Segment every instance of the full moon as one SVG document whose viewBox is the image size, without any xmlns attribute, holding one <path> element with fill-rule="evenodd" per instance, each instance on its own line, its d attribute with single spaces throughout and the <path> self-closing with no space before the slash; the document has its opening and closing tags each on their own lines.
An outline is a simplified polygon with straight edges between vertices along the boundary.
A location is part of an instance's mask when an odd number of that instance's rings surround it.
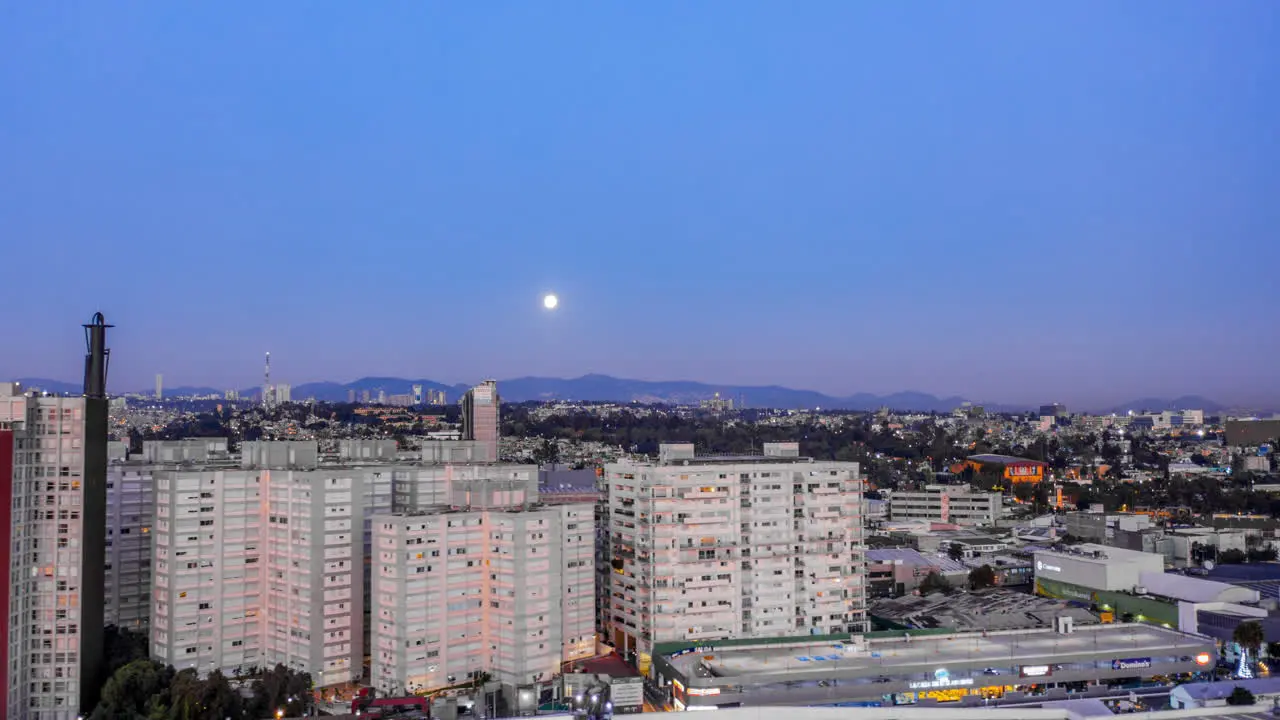
<svg viewBox="0 0 1280 720">
<path fill-rule="evenodd" d="M 555 309 L 558 305 L 558 297 L 554 294 L 546 294 L 543 298 L 543 307 L 549 310 Z"/>
</svg>

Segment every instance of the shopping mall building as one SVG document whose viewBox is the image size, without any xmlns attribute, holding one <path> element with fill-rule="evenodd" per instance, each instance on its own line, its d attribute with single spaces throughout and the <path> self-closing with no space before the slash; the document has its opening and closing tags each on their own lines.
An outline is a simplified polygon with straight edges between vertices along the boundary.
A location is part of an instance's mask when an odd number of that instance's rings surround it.
<svg viewBox="0 0 1280 720">
<path fill-rule="evenodd" d="M 742 640 L 704 646 L 660 646 L 654 658 L 653 673 L 658 684 L 670 689 L 672 705 L 679 710 L 775 705 L 861 705 L 876 706 L 930 704 L 979 705 L 997 698 L 1006 702 L 1098 697 L 1114 693 L 1118 689 L 1165 682 L 1172 678 L 1188 679 L 1214 667 L 1218 655 L 1213 640 L 1143 623 L 1075 627 L 1065 618 L 1053 629 L 919 635 L 832 637 L 777 642 Z"/>
</svg>

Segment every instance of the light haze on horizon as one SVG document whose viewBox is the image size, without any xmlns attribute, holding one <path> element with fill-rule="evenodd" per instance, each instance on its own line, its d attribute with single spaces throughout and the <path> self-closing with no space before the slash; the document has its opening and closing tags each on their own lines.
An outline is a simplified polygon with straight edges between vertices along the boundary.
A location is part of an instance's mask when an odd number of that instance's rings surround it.
<svg viewBox="0 0 1280 720">
<path fill-rule="evenodd" d="M 1099 407 L 1143 397 L 1200 394 L 1224 404 L 1280 403 L 1274 368 L 1280 352 L 1280 141 L 1275 73 L 1280 66 L 1280 3 L 1270 1 L 889 3 L 340 3 L 10 3 L 0 11 L 0 321 L 0 377 L 80 377 L 83 323 L 98 309 L 113 323 L 111 387 L 142 390 L 161 372 L 167 385 L 252 386 L 261 382 L 263 352 L 272 351 L 273 379 L 294 384 L 377 375 L 469 383 L 487 377 L 585 375 L 804 388 L 836 395 L 914 390 L 981 401 Z M 541 307 L 546 293 L 560 297 L 554 313 Z"/>
</svg>

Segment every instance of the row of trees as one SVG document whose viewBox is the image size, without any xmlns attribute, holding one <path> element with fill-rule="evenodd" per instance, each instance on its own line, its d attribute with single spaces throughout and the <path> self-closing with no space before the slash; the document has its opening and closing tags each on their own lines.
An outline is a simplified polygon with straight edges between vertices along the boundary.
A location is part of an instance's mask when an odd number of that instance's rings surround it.
<svg viewBox="0 0 1280 720">
<path fill-rule="evenodd" d="M 825 460 L 861 460 L 876 453 L 896 458 L 913 460 L 954 454 L 954 440 L 941 429 L 934 431 L 931 423 L 929 433 L 912 433 L 901 436 L 870 416 L 849 415 L 841 422 L 811 422 L 789 426 L 758 424 L 738 419 L 723 419 L 708 415 L 683 416 L 667 412 L 648 414 L 618 413 L 604 418 L 588 412 L 574 412 L 542 418 L 533 416 L 536 404 L 503 405 L 503 435 L 609 443 L 640 453 L 656 453 L 659 444 L 669 442 L 689 442 L 708 452 L 734 454 L 758 451 L 765 442 L 800 442 L 803 454 Z"/>
<path fill-rule="evenodd" d="M 986 564 L 971 570 L 967 578 L 967 587 L 971 590 L 980 590 L 993 587 L 997 584 L 997 578 L 994 568 Z M 939 592 L 950 593 L 954 588 L 950 581 L 938 572 L 934 571 L 929 573 L 920 584 L 919 590 L 922 595 L 927 595 Z"/>
<path fill-rule="evenodd" d="M 98 704 L 90 716 L 91 720 L 218 720 L 274 717 L 281 709 L 288 717 L 304 714 L 311 706 L 312 681 L 309 674 L 295 672 L 282 665 L 262 672 L 250 671 L 244 681 L 238 676 L 233 680 L 216 671 L 202 679 L 191 669 L 179 671 L 151 660 L 147 656 L 146 636 L 109 626 L 105 636 L 105 647 L 110 677 L 103 686 Z M 247 681 L 247 693 L 241 692 Z"/>
</svg>

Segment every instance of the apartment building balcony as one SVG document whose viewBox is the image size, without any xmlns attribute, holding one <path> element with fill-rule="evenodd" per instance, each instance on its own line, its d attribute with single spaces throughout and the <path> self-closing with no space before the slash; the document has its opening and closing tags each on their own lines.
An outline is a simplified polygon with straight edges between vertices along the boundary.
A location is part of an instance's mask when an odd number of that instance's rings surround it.
<svg viewBox="0 0 1280 720">
<path fill-rule="evenodd" d="M 680 500 L 695 500 L 718 499 L 724 499 L 729 497 L 730 493 L 728 489 L 718 489 L 716 490 L 689 490 L 678 494 L 676 498 Z"/>
<path fill-rule="evenodd" d="M 740 544 L 737 539 L 726 536 L 711 536 L 699 538 L 696 542 L 693 538 L 681 538 L 677 544 L 675 549 L 684 551 L 687 550 L 699 550 L 723 548 L 738 548 Z"/>
<path fill-rule="evenodd" d="M 804 594 L 804 600 L 811 605 L 828 606 L 834 604 L 839 605 L 843 607 L 847 605 L 847 599 L 843 588 L 839 587 L 828 587 L 822 588 L 809 588 Z"/>
<path fill-rule="evenodd" d="M 691 640 L 716 639 L 725 637 L 731 634 L 731 631 L 721 628 L 715 628 L 697 629 L 689 628 L 683 635 L 684 639 Z"/>
<path fill-rule="evenodd" d="M 801 523 L 797 523 L 799 527 L 830 529 L 834 531 L 841 531 L 848 525 L 849 520 L 837 511 L 813 511 L 804 516 Z"/>
<path fill-rule="evenodd" d="M 708 579 L 687 579 L 677 585 L 687 590 L 718 588 L 719 587 L 727 588 L 732 586 L 733 582 L 732 576 L 721 579 L 716 577 Z"/>
<path fill-rule="evenodd" d="M 695 605 L 694 607 L 685 607 L 681 609 L 680 616 L 685 619 L 686 623 L 697 623 L 704 626 L 709 624 L 716 625 L 736 625 L 740 617 L 739 612 L 732 607 L 702 606 Z"/>
<path fill-rule="evenodd" d="M 792 532 L 774 532 L 766 534 L 760 533 L 752 533 L 750 547 L 743 547 L 743 557 L 749 557 L 758 559 L 777 558 L 788 558 L 796 554 L 793 546 L 794 536 Z"/>
<path fill-rule="evenodd" d="M 757 606 L 772 606 L 789 605 L 794 602 L 793 597 L 795 591 L 794 584 L 784 586 L 758 586 L 753 589 L 753 604 Z"/>
</svg>

